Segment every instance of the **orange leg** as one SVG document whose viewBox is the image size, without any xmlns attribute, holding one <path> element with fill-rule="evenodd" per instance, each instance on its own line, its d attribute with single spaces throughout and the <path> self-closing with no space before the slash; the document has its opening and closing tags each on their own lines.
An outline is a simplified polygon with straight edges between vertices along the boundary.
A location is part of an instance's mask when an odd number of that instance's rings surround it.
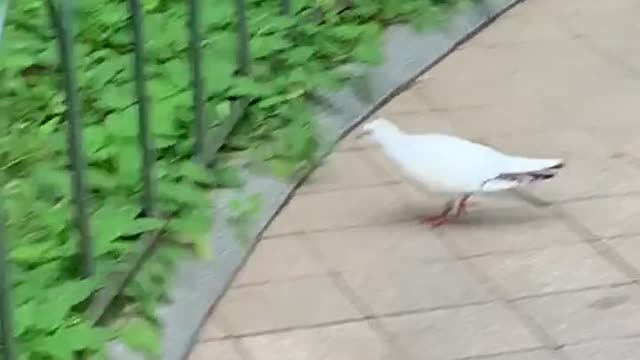
<svg viewBox="0 0 640 360">
<path fill-rule="evenodd" d="M 459 218 L 462 214 L 467 212 L 467 200 L 472 196 L 470 195 L 465 195 L 458 203 L 458 205 L 455 216 L 457 217 L 455 218 Z"/>
<path fill-rule="evenodd" d="M 449 215 L 455 206 L 455 201 L 449 201 L 441 214 L 435 216 L 431 216 L 424 218 L 423 222 L 429 225 L 433 228 L 443 225 L 449 221 Z M 456 210 L 455 214 L 455 218 L 459 218 L 463 214 L 467 212 L 467 202 L 471 195 L 469 194 L 463 197 L 458 201 Z"/>
<path fill-rule="evenodd" d="M 427 217 L 423 220 L 423 222 L 429 225 L 433 228 L 437 227 L 444 224 L 444 223 L 448 222 L 449 218 L 448 217 L 449 213 L 453 210 L 454 206 L 454 202 L 448 202 L 441 214 L 435 216 L 431 216 Z"/>
</svg>

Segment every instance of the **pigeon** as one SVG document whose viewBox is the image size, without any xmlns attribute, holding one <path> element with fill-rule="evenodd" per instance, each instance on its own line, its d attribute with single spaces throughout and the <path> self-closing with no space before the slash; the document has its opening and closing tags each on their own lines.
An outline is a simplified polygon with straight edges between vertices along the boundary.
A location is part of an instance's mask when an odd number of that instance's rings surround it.
<svg viewBox="0 0 640 360">
<path fill-rule="evenodd" d="M 564 167 L 563 159 L 533 158 L 509 155 L 485 145 L 450 135 L 434 133 L 418 134 L 407 134 L 386 118 L 378 118 L 364 125 L 361 132 L 357 137 L 367 136 L 381 147 L 384 155 L 397 164 L 408 180 L 429 192 L 447 195 L 449 199 L 443 211 L 436 216 L 427 217 L 424 221 L 435 228 L 449 221 L 449 215 L 457 203 L 455 217 L 459 218 L 466 210 L 466 202 L 472 195 L 480 193 L 492 193 L 515 188 L 531 183 L 550 179 L 554 177 L 559 169 Z"/>
</svg>

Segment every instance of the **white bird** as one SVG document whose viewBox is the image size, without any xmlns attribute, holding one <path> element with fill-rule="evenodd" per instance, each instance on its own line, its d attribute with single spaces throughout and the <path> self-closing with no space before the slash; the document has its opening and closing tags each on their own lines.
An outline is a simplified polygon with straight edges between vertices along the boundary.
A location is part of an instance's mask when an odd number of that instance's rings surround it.
<svg viewBox="0 0 640 360">
<path fill-rule="evenodd" d="M 364 125 L 362 131 L 358 136 L 368 135 L 374 142 L 380 145 L 385 155 L 399 166 L 407 178 L 430 192 L 444 194 L 450 197 L 442 213 L 436 216 L 427 217 L 425 221 L 436 227 L 448 221 L 448 216 L 455 206 L 455 201 L 459 199 L 455 217 L 459 217 L 466 209 L 466 202 L 473 194 L 495 192 L 515 188 L 533 182 L 549 179 L 556 175 L 557 170 L 564 166 L 563 159 L 528 158 L 505 154 L 490 147 L 450 135 L 432 133 L 426 134 L 407 134 L 391 122 L 383 118 L 379 118 Z"/>
</svg>

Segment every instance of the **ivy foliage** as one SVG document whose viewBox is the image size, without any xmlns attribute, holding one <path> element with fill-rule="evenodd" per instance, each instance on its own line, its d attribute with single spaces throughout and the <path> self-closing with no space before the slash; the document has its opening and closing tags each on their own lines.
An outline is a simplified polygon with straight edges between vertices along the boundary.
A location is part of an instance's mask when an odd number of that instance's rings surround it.
<svg viewBox="0 0 640 360">
<path fill-rule="evenodd" d="M 153 356 L 161 347 L 155 316 L 156 304 L 163 299 L 173 265 L 187 247 L 208 254 L 206 236 L 211 227 L 209 189 L 242 186 L 242 178 L 231 160 L 240 157 L 266 163 L 283 177 L 293 173 L 313 157 L 317 149 L 308 97 L 313 91 L 339 88 L 346 76 L 331 69 L 349 62 L 376 64 L 383 60 L 381 37 L 384 24 L 408 20 L 418 25 L 438 22 L 455 1 L 397 0 L 352 0 L 346 10 L 338 0 L 292 0 L 292 15 L 280 15 L 279 0 L 247 0 L 251 74 L 238 75 L 236 57 L 238 48 L 233 0 L 202 1 L 200 11 L 207 126 L 212 133 L 231 118 L 233 102 L 242 97 L 251 99 L 245 113 L 223 144 L 216 165 L 208 169 L 193 162 L 193 114 L 185 1 L 172 0 L 143 0 L 147 84 L 156 158 L 155 175 L 160 212 L 169 217 L 167 241 L 154 253 L 118 300 L 118 314 L 108 326 L 93 326 L 83 315 L 94 293 L 106 285 L 108 275 L 120 270 L 125 256 L 135 249 L 142 234 L 165 227 L 163 220 L 143 216 L 140 205 L 141 179 L 141 153 L 137 142 L 138 128 L 132 69 L 133 45 L 126 2 L 122 0 L 74 0 L 74 55 L 79 89 L 90 208 L 90 222 L 98 274 L 88 280 L 79 278 L 77 239 L 71 217 L 73 210 L 64 118 L 64 94 L 60 88 L 61 70 L 55 39 L 43 0 L 11 1 L 0 47 L 0 181 L 6 205 L 17 338 L 22 360 L 68 360 L 81 353 L 95 359 L 105 358 L 104 344 L 117 337 L 132 348 Z M 239 220 L 245 212 L 242 204 L 234 204 Z"/>
</svg>

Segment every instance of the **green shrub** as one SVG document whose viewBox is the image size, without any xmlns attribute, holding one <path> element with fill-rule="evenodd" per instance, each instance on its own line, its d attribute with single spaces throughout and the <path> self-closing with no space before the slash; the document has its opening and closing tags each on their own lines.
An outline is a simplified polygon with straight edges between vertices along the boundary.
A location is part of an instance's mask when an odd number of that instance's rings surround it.
<svg viewBox="0 0 640 360">
<path fill-rule="evenodd" d="M 133 251 L 143 233 L 164 227 L 163 220 L 141 217 L 140 197 L 140 151 L 136 143 L 137 129 L 132 63 L 132 43 L 126 3 L 122 0 L 75 0 L 75 50 L 91 208 L 91 224 L 98 275 L 83 281 L 78 275 L 77 235 L 71 226 L 70 180 L 63 115 L 64 95 L 60 89 L 61 68 L 57 58 L 56 43 L 42 0 L 12 0 L 1 44 L 0 86 L 0 181 L 6 198 L 17 336 L 23 360 L 71 359 L 79 351 L 100 358 L 105 342 L 119 335 L 132 348 L 152 354 L 160 348 L 154 317 L 156 303 L 162 299 L 172 265 L 187 246 L 205 252 L 211 223 L 209 189 L 242 185 L 242 180 L 229 160 L 239 157 L 267 163 L 284 177 L 303 166 L 318 150 L 307 95 L 320 89 L 329 90 L 339 87 L 346 78 L 331 69 L 347 62 L 379 63 L 382 59 L 380 44 L 383 25 L 393 21 L 430 22 L 442 17 L 444 8 L 424 0 L 354 0 L 351 7 L 338 13 L 339 4 L 331 0 L 293 1 L 294 16 L 280 16 L 277 0 L 248 0 L 252 73 L 248 76 L 236 75 L 236 40 L 233 0 L 202 1 L 203 67 L 207 101 L 207 124 L 213 131 L 230 116 L 232 102 L 242 96 L 251 99 L 245 115 L 224 143 L 215 166 L 209 170 L 193 163 L 192 104 L 188 56 L 185 1 L 170 0 L 144 0 L 146 64 L 152 127 L 157 154 L 156 173 L 160 209 L 170 217 L 169 235 L 118 300 L 115 320 L 106 327 L 93 327 L 83 315 L 92 294 L 104 286 L 108 275 L 120 269 L 124 256 Z M 323 22 L 315 23 L 310 20 L 319 8 L 323 14 Z"/>
</svg>

